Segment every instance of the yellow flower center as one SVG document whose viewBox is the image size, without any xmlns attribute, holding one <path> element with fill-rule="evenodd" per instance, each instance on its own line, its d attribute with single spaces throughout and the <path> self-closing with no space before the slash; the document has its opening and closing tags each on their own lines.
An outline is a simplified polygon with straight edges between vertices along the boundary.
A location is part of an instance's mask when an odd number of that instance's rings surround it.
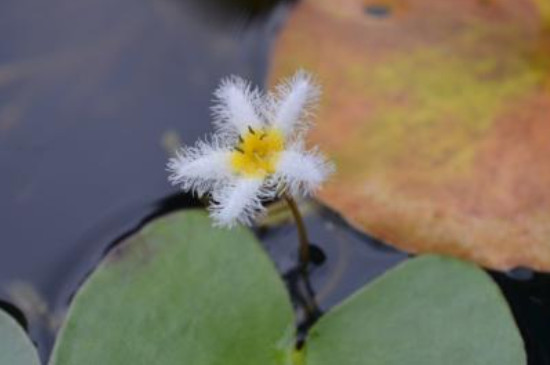
<svg viewBox="0 0 550 365">
<path fill-rule="evenodd" d="M 265 177 L 270 174 L 274 173 L 280 154 L 284 147 L 284 138 L 281 132 L 275 129 L 256 130 L 249 128 L 248 132 L 240 136 L 239 143 L 235 148 L 231 156 L 231 164 L 235 172 L 241 175 L 249 177 Z"/>
</svg>

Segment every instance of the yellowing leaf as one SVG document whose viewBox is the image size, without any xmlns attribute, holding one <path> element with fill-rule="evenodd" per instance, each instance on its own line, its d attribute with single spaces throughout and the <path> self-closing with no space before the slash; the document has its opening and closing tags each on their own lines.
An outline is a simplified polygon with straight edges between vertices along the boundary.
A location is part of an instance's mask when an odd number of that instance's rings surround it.
<svg viewBox="0 0 550 365">
<path fill-rule="evenodd" d="M 319 127 L 313 132 L 312 142 L 319 144 L 337 161 L 338 173 L 321 194 L 322 200 L 340 211 L 354 224 L 376 236 L 412 252 L 439 252 L 466 258 L 490 267 L 504 269 L 521 265 L 550 271 L 550 78 L 550 36 L 546 26 L 550 20 L 541 2 L 526 0 L 426 0 L 378 1 L 342 0 L 337 4 L 327 0 L 305 0 L 297 6 L 277 46 L 272 76 L 274 80 L 299 68 L 306 68 L 317 74 L 324 87 L 324 98 L 318 114 Z"/>
</svg>

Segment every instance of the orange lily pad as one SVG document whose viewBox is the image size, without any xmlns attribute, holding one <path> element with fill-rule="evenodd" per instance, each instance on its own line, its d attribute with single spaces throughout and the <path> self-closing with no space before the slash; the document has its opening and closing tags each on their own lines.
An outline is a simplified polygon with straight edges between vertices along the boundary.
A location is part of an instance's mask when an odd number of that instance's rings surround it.
<svg viewBox="0 0 550 365">
<path fill-rule="evenodd" d="M 317 115 L 318 126 L 311 134 L 311 142 L 317 144 L 335 160 L 339 171 L 319 195 L 323 201 L 343 214 L 351 223 L 375 236 L 410 252 L 436 252 L 466 258 L 491 268 L 502 269 L 523 266 L 550 271 L 550 10 L 544 0 L 383 0 L 375 1 L 353 0 L 304 0 L 296 6 L 277 44 L 271 80 L 293 73 L 296 68 L 304 68 L 316 73 L 324 88 L 324 97 Z"/>
</svg>

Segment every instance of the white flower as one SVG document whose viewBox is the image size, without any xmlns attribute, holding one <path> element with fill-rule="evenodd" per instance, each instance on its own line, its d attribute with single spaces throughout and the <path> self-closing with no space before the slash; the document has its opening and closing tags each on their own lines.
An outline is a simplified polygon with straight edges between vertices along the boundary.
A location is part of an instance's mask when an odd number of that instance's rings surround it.
<svg viewBox="0 0 550 365">
<path fill-rule="evenodd" d="M 210 141 L 198 141 L 195 146 L 182 148 L 169 162 L 168 169 L 171 173 L 170 180 L 173 184 L 179 184 L 186 191 L 191 191 L 200 196 L 210 192 L 213 201 L 209 209 L 216 225 L 232 226 L 237 222 L 250 225 L 256 216 L 264 211 L 262 202 L 287 193 L 295 196 L 312 194 L 334 169 L 316 149 L 306 150 L 303 141 L 304 133 L 310 125 L 311 109 L 318 99 L 319 89 L 308 74 L 300 71 L 277 87 L 275 92 L 264 95 L 241 78 L 233 77 L 223 80 L 216 92 L 216 104 L 213 108 L 215 132 Z"/>
</svg>

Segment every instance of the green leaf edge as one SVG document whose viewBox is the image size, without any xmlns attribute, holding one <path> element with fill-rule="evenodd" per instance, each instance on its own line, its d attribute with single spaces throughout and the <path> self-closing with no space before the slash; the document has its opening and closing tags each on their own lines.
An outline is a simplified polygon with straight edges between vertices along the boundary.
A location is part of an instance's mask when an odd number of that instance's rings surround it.
<svg viewBox="0 0 550 365">
<path fill-rule="evenodd" d="M 0 331 L 5 330 L 10 333 L 9 335 L 13 337 L 14 341 L 18 343 L 19 347 L 16 351 L 21 351 L 23 352 L 22 356 L 28 357 L 28 359 L 24 359 L 24 361 L 30 360 L 26 365 L 39 365 L 40 361 L 35 347 L 25 331 L 13 317 L 4 311 L 0 310 Z M 13 364 L 4 364 L 7 365 L 15 365 Z M 0 359 L 3 357 L 0 355 Z"/>
</svg>

